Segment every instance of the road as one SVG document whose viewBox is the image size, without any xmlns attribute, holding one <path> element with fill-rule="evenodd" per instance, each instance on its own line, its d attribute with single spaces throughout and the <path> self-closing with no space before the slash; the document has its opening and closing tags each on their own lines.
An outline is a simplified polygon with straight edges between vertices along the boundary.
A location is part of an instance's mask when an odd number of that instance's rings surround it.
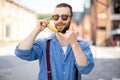
<svg viewBox="0 0 120 80">
<path fill-rule="evenodd" d="M 4 46 L 0 46 L 0 80 L 37 80 L 38 76 L 39 69 L 38 62 L 39 61 L 33 61 L 29 62 L 22 60 L 18 58 L 14 55 L 14 50 L 16 46 L 16 44 L 11 44 Z M 88 74 L 86 75 L 82 75 L 82 80 L 120 80 L 120 68 L 119 70 L 120 66 L 120 47 L 113 47 L 115 48 L 109 47 L 99 47 L 91 46 L 91 50 L 92 50 L 95 62 L 95 66 L 93 70 Z"/>
</svg>

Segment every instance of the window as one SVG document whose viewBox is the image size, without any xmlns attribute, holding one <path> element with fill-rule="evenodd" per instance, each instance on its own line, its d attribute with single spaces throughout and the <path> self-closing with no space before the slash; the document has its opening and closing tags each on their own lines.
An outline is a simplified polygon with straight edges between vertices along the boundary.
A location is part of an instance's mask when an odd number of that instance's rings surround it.
<svg viewBox="0 0 120 80">
<path fill-rule="evenodd" d="M 10 27 L 8 26 L 6 26 L 6 35 L 5 35 L 7 38 L 10 37 Z"/>
<path fill-rule="evenodd" d="M 120 28 L 120 21 L 112 21 L 113 26 L 112 29 L 114 30 Z"/>
<path fill-rule="evenodd" d="M 99 26 L 98 25 L 97 30 L 106 30 L 106 27 L 104 26 Z"/>
<path fill-rule="evenodd" d="M 120 0 L 113 0 L 113 13 L 118 14 L 120 14 Z"/>
</svg>

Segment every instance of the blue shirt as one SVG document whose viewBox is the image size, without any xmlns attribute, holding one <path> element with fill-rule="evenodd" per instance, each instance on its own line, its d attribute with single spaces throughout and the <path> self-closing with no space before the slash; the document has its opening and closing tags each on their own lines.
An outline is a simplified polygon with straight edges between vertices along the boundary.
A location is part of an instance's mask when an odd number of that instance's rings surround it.
<svg viewBox="0 0 120 80">
<path fill-rule="evenodd" d="M 66 55 L 62 53 L 64 53 L 64 52 L 60 44 L 55 35 L 56 34 L 52 35 L 50 38 L 44 39 L 39 39 L 34 42 L 33 47 L 29 50 L 22 50 L 18 49 L 19 44 L 16 48 L 15 51 L 16 56 L 17 56 L 22 59 L 29 61 L 35 60 L 39 60 L 40 71 L 39 72 L 38 80 L 49 80 L 47 79 L 47 75 L 46 58 L 46 41 L 49 40 L 50 40 L 50 56 L 51 70 L 52 80 L 76 80 L 75 73 L 76 73 L 76 69 L 77 67 L 79 74 L 78 72 L 78 76 L 79 80 L 81 80 L 81 74 L 88 74 L 92 69 L 94 65 L 94 62 L 92 53 L 90 48 L 87 42 L 86 42 L 82 40 L 78 40 L 79 43 L 83 51 L 87 58 L 88 62 L 87 66 L 81 66 L 77 65 L 76 61 L 75 60 L 74 54 L 70 45 L 69 44 L 66 52 Z"/>
</svg>

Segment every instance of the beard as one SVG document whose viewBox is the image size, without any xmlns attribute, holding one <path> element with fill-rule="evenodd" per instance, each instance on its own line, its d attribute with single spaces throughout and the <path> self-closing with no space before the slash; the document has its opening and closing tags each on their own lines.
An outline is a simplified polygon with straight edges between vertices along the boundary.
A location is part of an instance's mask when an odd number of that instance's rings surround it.
<svg viewBox="0 0 120 80">
<path fill-rule="evenodd" d="M 55 27 L 58 29 L 58 32 L 65 33 L 66 33 L 67 30 L 69 30 L 70 25 L 70 21 L 62 30 L 59 30 L 57 27 L 57 23 Z M 61 24 L 63 23 L 58 23 L 58 25 Z"/>
</svg>

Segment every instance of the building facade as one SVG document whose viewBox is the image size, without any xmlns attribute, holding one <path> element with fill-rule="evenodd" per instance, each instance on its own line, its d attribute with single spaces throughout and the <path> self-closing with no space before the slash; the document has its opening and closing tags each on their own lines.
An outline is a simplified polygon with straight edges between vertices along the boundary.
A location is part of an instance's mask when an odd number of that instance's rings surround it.
<svg viewBox="0 0 120 80">
<path fill-rule="evenodd" d="M 75 29 L 77 30 L 75 30 L 78 34 L 78 36 L 87 41 L 91 44 L 95 45 L 104 46 L 120 46 L 120 0 L 91 0 L 91 7 L 92 8 L 88 9 L 86 7 L 84 12 L 80 14 L 80 13 L 78 14 L 82 16 L 81 19 L 82 19 L 76 28 Z"/>
<path fill-rule="evenodd" d="M 120 46 L 120 0 L 94 0 L 92 1 L 91 14 L 91 18 L 92 34 L 92 39 L 93 43 L 98 44 L 96 45 L 111 46 L 113 45 L 113 41 L 116 40 L 116 45 Z"/>
<path fill-rule="evenodd" d="M 37 21 L 37 16 L 35 12 L 31 11 L 31 10 L 24 7 L 18 4 L 11 0 L 0 0 L 0 41 L 13 40 L 20 40 L 24 38 L 35 26 Z"/>
<path fill-rule="evenodd" d="M 106 46 L 120 46 L 120 0 L 86 0 L 87 2 L 86 6 L 90 3 L 87 1 L 91 1 L 91 3 L 90 7 L 84 7 L 84 12 L 73 12 L 75 13 L 74 17 L 77 19 L 74 19 L 74 24 L 72 25 L 76 26 L 74 29 L 78 36 L 79 37 L 86 40 L 87 41 L 91 44 L 95 45 Z M 0 0 L 0 40 L 6 41 L 7 40 L 20 40 L 22 39 L 29 34 L 31 30 L 35 27 L 37 20 L 37 14 L 34 12 L 18 4 L 13 1 L 9 0 Z M 78 21 L 80 22 L 77 22 Z"/>
</svg>

